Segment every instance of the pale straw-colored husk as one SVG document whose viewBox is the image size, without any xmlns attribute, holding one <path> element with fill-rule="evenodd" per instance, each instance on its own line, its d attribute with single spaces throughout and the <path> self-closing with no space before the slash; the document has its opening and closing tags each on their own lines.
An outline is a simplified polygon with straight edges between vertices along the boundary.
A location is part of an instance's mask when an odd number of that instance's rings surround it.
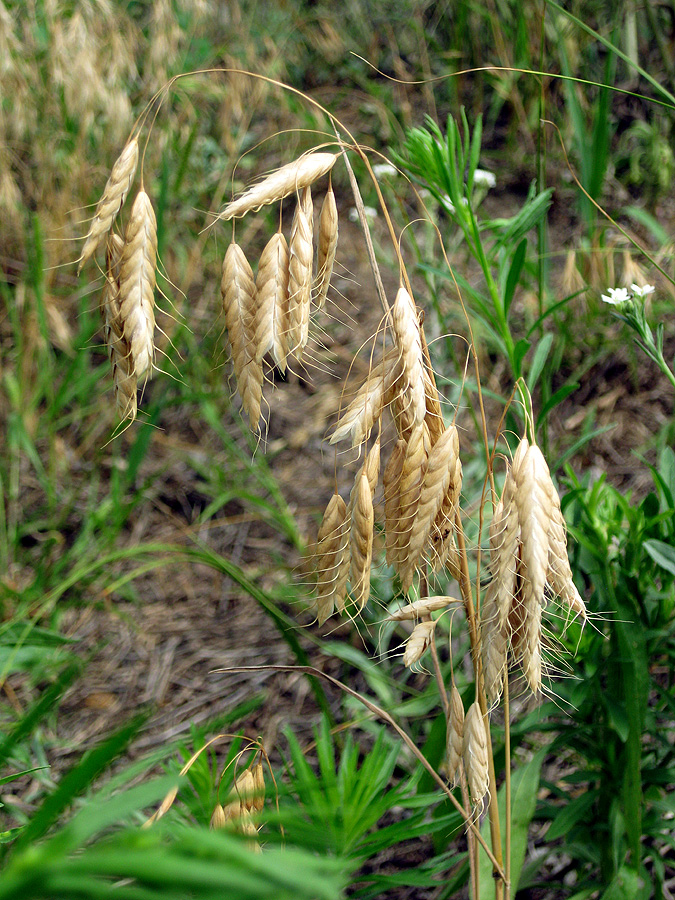
<svg viewBox="0 0 675 900">
<path fill-rule="evenodd" d="M 403 657 L 403 666 L 410 667 L 419 660 L 430 644 L 436 624 L 436 620 L 429 620 L 418 623 L 407 640 Z"/>
<path fill-rule="evenodd" d="M 154 357 L 154 331 L 155 327 L 154 304 L 154 293 L 156 278 L 157 229 L 156 219 L 150 198 L 144 190 L 140 190 L 135 198 L 125 233 L 124 244 L 120 261 L 120 313 L 123 324 L 124 336 L 130 348 L 131 370 L 139 380 L 146 373 L 151 373 Z"/>
<path fill-rule="evenodd" d="M 410 557 L 410 539 L 414 520 L 416 515 L 428 459 L 427 452 L 428 443 L 425 447 L 425 425 L 422 419 L 422 424 L 414 426 L 407 445 L 400 478 L 399 491 L 401 513 L 398 531 L 398 571 L 404 593 L 410 588 L 413 579 L 415 562 Z"/>
<path fill-rule="evenodd" d="M 398 545 L 401 515 L 400 502 L 400 479 L 407 446 L 405 441 L 401 439 L 396 444 L 389 457 L 383 476 L 383 484 L 385 507 L 385 539 L 386 561 L 388 565 L 398 568 Z"/>
<path fill-rule="evenodd" d="M 403 371 L 403 378 L 406 386 L 404 398 L 415 425 L 420 425 L 424 420 L 426 413 L 426 406 L 424 364 L 419 322 L 414 302 L 407 290 L 401 285 L 398 289 L 392 309 L 392 317 L 397 348 L 399 352 Z"/>
<path fill-rule="evenodd" d="M 300 359 L 308 340 L 309 332 L 313 255 L 313 213 L 310 187 L 305 187 L 299 198 L 293 220 L 289 248 L 289 298 L 288 302 L 289 318 L 289 341 L 290 351 Z"/>
<path fill-rule="evenodd" d="M 497 582 L 494 580 L 489 583 L 484 595 L 481 610 L 481 643 L 485 689 L 488 702 L 491 706 L 497 703 L 502 693 L 506 668 L 508 643 L 506 631 L 506 621 L 500 626 L 500 612 L 497 600 Z"/>
<path fill-rule="evenodd" d="M 449 489 L 451 480 L 455 474 L 456 465 L 459 455 L 459 444 L 457 428 L 451 424 L 433 446 L 429 455 L 416 513 L 412 526 L 409 549 L 410 564 L 414 566 L 418 564 L 424 547 L 429 537 L 433 525 L 440 511 Z"/>
<path fill-rule="evenodd" d="M 451 604 L 459 602 L 457 599 L 450 596 L 429 596 L 407 604 L 391 613 L 387 618 L 387 621 L 405 621 L 428 617 L 432 612 L 447 608 Z"/>
<path fill-rule="evenodd" d="M 94 255 L 104 237 L 110 230 L 118 213 L 123 205 L 136 171 L 138 160 L 138 141 L 134 138 L 125 147 L 113 166 L 111 173 L 95 212 L 80 257 L 77 270 L 78 274 L 88 259 Z"/>
<path fill-rule="evenodd" d="M 252 428 L 257 429 L 260 415 L 263 376 L 261 363 L 256 359 L 255 344 L 255 325 L 256 291 L 252 270 L 241 247 L 233 241 L 228 248 L 223 262 L 221 284 L 221 292 L 228 336 L 231 347 L 234 372 L 243 407 L 249 417 Z"/>
<path fill-rule="evenodd" d="M 209 826 L 211 830 L 218 830 L 226 827 L 227 821 L 223 806 L 219 803 L 217 803 L 214 809 L 211 817 Z"/>
<path fill-rule="evenodd" d="M 462 754 L 464 739 L 465 713 L 460 693 L 455 684 L 453 683 L 450 694 L 447 739 L 447 777 L 450 784 L 454 786 L 458 780 L 460 766 L 462 759 Z"/>
<path fill-rule="evenodd" d="M 265 205 L 279 201 L 293 193 L 298 193 L 331 170 L 339 154 L 325 153 L 310 153 L 280 168 L 246 191 L 240 197 L 229 203 L 217 218 L 223 220 L 240 217 Z"/>
<path fill-rule="evenodd" d="M 338 213 L 332 184 L 329 188 L 323 200 L 319 222 L 318 250 L 317 263 L 317 275 L 315 281 L 315 304 L 320 310 L 324 305 L 326 300 L 334 265 L 338 240 Z"/>
<path fill-rule="evenodd" d="M 289 253 L 287 241 L 282 232 L 276 232 L 268 242 L 261 255 L 256 280 L 257 301 L 255 346 L 256 360 L 260 362 L 268 351 L 281 371 L 285 371 L 288 352 L 288 331 L 289 327 L 288 306 L 289 274 Z"/>
<path fill-rule="evenodd" d="M 391 392 L 401 372 L 400 365 L 395 351 L 391 350 L 386 353 L 381 361 L 375 365 L 355 396 L 341 416 L 330 439 L 331 445 L 343 440 L 350 440 L 353 449 L 368 438 L 374 424 L 379 421 L 383 410 L 390 397 Z"/>
<path fill-rule="evenodd" d="M 112 233 L 108 240 L 106 254 L 106 278 L 101 299 L 101 309 L 104 337 L 112 370 L 117 412 L 120 420 L 135 420 L 137 412 L 137 379 L 132 367 L 131 353 L 130 348 L 124 336 L 124 325 L 121 315 L 119 277 L 120 262 L 124 244 L 122 238 Z"/>
<path fill-rule="evenodd" d="M 358 481 L 357 488 L 352 514 L 350 537 L 351 565 L 350 576 L 352 595 L 358 611 L 362 610 L 367 602 L 370 592 L 370 572 L 372 557 L 374 519 L 372 493 L 366 472 L 362 471 Z"/>
<path fill-rule="evenodd" d="M 316 604 L 318 621 L 321 626 L 333 612 L 335 604 L 335 588 L 338 577 L 341 559 L 344 554 L 344 544 L 346 539 L 347 507 L 340 495 L 336 491 L 328 503 L 318 532 L 316 556 L 317 584 L 317 599 Z"/>
<path fill-rule="evenodd" d="M 549 491 L 552 503 L 552 511 L 549 535 L 549 563 L 547 575 L 547 579 L 553 593 L 566 604 L 575 616 L 580 616 L 584 621 L 587 616 L 585 604 L 574 583 L 568 557 L 566 539 L 566 528 L 560 505 L 560 501 L 556 490 L 551 482 Z"/>
<path fill-rule="evenodd" d="M 488 737 L 484 719 L 478 702 L 474 702 L 467 711 L 464 725 L 463 760 L 468 783 L 470 800 L 473 806 L 481 805 L 489 788 L 488 754 L 487 745 Z"/>
<path fill-rule="evenodd" d="M 516 570 L 516 561 L 520 539 L 520 528 L 517 504 L 515 500 L 516 484 L 511 469 L 506 476 L 502 497 L 495 508 L 490 528 L 490 560 L 489 565 L 495 584 L 495 602 L 498 615 L 498 627 L 503 630 L 515 590 Z"/>
<path fill-rule="evenodd" d="M 264 809 L 265 791 L 265 785 L 263 765 L 260 762 L 253 766 L 252 772 L 254 783 L 254 794 L 252 804 L 253 811 L 260 812 Z"/>
</svg>

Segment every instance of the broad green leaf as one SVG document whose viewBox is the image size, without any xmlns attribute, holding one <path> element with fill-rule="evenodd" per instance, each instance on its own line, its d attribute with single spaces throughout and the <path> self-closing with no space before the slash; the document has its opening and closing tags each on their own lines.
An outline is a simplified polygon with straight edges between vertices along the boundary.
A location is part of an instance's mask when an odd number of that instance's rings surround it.
<svg viewBox="0 0 675 900">
<path fill-rule="evenodd" d="M 537 345 L 534 353 L 527 379 L 527 384 L 528 390 L 532 393 L 535 388 L 548 356 L 554 337 L 553 333 L 549 332 L 543 336 Z"/>
<path fill-rule="evenodd" d="M 644 548 L 652 559 L 662 568 L 674 575 L 675 575 L 675 547 L 662 541 L 652 539 L 644 542 Z"/>
<path fill-rule="evenodd" d="M 516 248 L 513 254 L 506 281 L 503 300 L 504 314 L 507 317 L 522 270 L 525 260 L 527 249 L 527 238 L 523 238 Z"/>
</svg>

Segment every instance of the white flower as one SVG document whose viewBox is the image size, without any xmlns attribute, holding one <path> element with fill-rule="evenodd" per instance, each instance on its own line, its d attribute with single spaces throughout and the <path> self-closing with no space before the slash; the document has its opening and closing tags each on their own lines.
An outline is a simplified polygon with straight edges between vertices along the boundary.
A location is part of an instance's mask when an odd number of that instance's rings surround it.
<svg viewBox="0 0 675 900">
<path fill-rule="evenodd" d="M 608 288 L 608 295 L 603 294 L 601 299 L 605 302 L 612 305 L 619 306 L 629 301 L 631 297 L 627 289 L 623 288 Z"/>
<path fill-rule="evenodd" d="M 638 286 L 636 283 L 631 284 L 631 288 L 636 298 L 643 299 L 647 296 L 655 291 L 655 287 L 651 285 L 647 284 L 642 287 Z"/>
<path fill-rule="evenodd" d="M 376 209 L 372 207 L 365 206 L 364 209 L 365 215 L 367 220 L 372 222 L 376 219 L 378 214 Z M 349 211 L 349 219 L 354 222 L 359 222 L 359 217 L 358 212 L 356 208 L 352 207 Z"/>
<path fill-rule="evenodd" d="M 398 171 L 394 166 L 387 162 L 381 162 L 373 165 L 372 168 L 374 174 L 376 178 L 387 177 L 393 177 L 397 175 Z"/>
<path fill-rule="evenodd" d="M 474 186 L 479 187 L 494 188 L 496 185 L 496 177 L 492 172 L 480 169 L 476 169 L 474 173 Z"/>
</svg>

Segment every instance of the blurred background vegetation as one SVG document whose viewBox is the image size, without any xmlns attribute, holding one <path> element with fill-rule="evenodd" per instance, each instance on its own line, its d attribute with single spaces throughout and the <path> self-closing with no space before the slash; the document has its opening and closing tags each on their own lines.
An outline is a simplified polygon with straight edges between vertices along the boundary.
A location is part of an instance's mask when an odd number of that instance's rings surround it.
<svg viewBox="0 0 675 900">
<path fill-rule="evenodd" d="M 327 107 L 362 142 L 397 162 L 414 181 L 443 236 L 475 326 L 489 407 L 496 420 L 517 376 L 524 375 L 533 390 L 552 471 L 565 488 L 576 582 L 601 621 L 582 635 L 572 627 L 564 640 L 582 661 L 542 707 L 523 709 L 512 739 L 522 767 L 549 745 L 534 779 L 519 897 L 669 897 L 673 890 L 673 728 L 674 425 L 672 388 L 599 299 L 610 286 L 657 285 L 649 316 L 664 325 L 665 358 L 675 354 L 673 268 L 675 77 L 675 8 L 672 3 L 527 0 L 369 0 L 218 3 L 214 0 L 3 0 L 0 5 L 0 693 L 3 845 L 7 866 L 0 897 L 109 896 L 160 897 L 241 896 L 460 897 L 467 878 L 460 822 L 395 741 L 353 701 L 299 674 L 210 676 L 218 665 L 312 663 L 374 697 L 403 722 L 434 765 L 444 747 L 434 686 L 421 674 L 403 673 L 394 654 L 402 633 L 377 633 L 381 610 L 367 610 L 364 626 L 316 627 L 308 607 L 310 575 L 302 556 L 332 488 L 334 461 L 324 444 L 341 392 L 325 361 L 345 376 L 352 355 L 378 323 L 359 233 L 344 215 L 353 204 L 344 174 L 334 175 L 343 229 L 333 313 L 316 335 L 316 366 L 270 391 L 270 428 L 262 447 L 245 431 L 230 380 L 218 288 L 226 237 L 202 230 L 212 214 L 251 178 L 330 138 L 325 119 L 297 95 L 237 71 L 247 70 L 290 85 Z M 144 177 L 156 205 L 160 261 L 159 370 L 144 388 L 139 421 L 119 434 L 97 306 L 102 277 L 75 275 L 79 238 L 135 120 L 169 78 L 208 69 L 177 81 L 159 113 L 145 151 Z M 253 855 L 232 835 L 207 831 L 229 745 L 224 741 L 192 767 L 162 828 L 141 833 L 134 827 L 162 796 L 181 762 L 219 730 L 262 737 L 277 770 L 290 851 Z M 404 237 L 444 391 L 455 402 L 464 358 L 464 321 L 433 230 L 420 221 Z M 444 140 L 463 110 L 493 184 L 476 202 L 491 276 L 480 266 L 449 200 L 446 170 L 419 166 L 424 134 Z M 401 175 L 385 175 L 382 188 L 401 225 L 419 219 L 421 202 Z M 242 224 L 238 240 L 259 253 L 275 214 Z M 498 295 L 509 294 L 508 318 L 496 329 L 489 301 L 492 274 Z M 467 428 L 465 473 L 484 471 L 479 444 Z M 378 254 L 394 287 L 398 272 L 377 219 Z M 394 589 L 385 569 L 374 593 L 387 605 Z M 331 730 L 337 721 L 354 725 L 354 738 Z M 279 839 L 278 820 L 266 826 L 270 846 Z"/>
</svg>

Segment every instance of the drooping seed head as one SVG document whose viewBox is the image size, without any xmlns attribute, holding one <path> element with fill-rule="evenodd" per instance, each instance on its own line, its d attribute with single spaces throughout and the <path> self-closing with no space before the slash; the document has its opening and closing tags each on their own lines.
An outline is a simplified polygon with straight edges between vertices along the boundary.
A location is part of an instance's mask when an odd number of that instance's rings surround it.
<svg viewBox="0 0 675 900">
<path fill-rule="evenodd" d="M 257 303 L 256 320 L 256 361 L 261 362 L 265 354 L 269 352 L 281 371 L 285 373 L 288 350 L 288 337 L 289 321 L 288 311 L 289 255 L 288 245 L 282 232 L 276 232 L 268 242 L 261 255 L 256 280 Z"/>
<path fill-rule="evenodd" d="M 436 620 L 423 621 L 416 625 L 407 641 L 403 657 L 403 662 L 404 666 L 409 667 L 418 662 L 421 657 L 430 644 L 436 624 Z"/>
<path fill-rule="evenodd" d="M 464 725 L 463 760 L 468 782 L 470 799 L 473 806 L 479 806 L 488 792 L 489 780 L 487 742 L 488 738 L 484 719 L 478 703 L 474 702 L 467 712 Z"/>
<path fill-rule="evenodd" d="M 123 322 L 124 336 L 130 348 L 131 369 L 139 380 L 147 372 L 151 371 L 154 358 L 154 293 L 156 277 L 157 223 L 150 198 L 144 190 L 140 190 L 135 198 L 125 233 L 124 244 L 120 261 L 120 315 Z"/>
<path fill-rule="evenodd" d="M 462 756 L 464 738 L 465 716 L 464 709 L 460 693 L 455 684 L 453 683 L 449 699 L 449 710 L 447 740 L 447 776 L 451 786 L 457 783 Z"/>
<path fill-rule="evenodd" d="M 421 425 L 426 416 L 426 405 L 423 355 L 419 322 L 413 299 L 402 284 L 398 289 L 392 309 L 392 317 L 396 343 L 400 355 L 405 385 L 405 405 L 409 409 L 414 425 Z"/>
<path fill-rule="evenodd" d="M 323 200 L 320 216 L 317 265 L 317 274 L 315 284 L 315 301 L 317 306 L 320 310 L 325 303 L 335 260 L 338 237 L 338 215 L 334 192 L 331 184 Z"/>
</svg>

